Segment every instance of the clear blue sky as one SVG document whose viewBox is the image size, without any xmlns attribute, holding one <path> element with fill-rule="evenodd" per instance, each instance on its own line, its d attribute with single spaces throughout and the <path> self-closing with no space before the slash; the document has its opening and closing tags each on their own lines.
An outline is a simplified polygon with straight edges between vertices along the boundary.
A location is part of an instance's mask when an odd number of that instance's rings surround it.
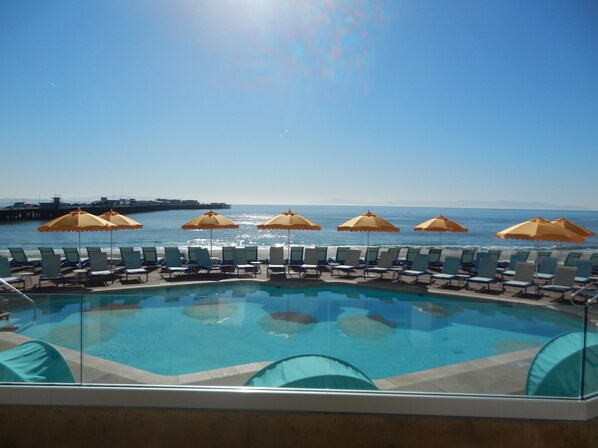
<svg viewBox="0 0 598 448">
<path fill-rule="evenodd" d="M 86 197 L 174 197 L 237 203 L 307 204 L 330 198 L 347 198 L 358 202 L 427 201 L 537 201 L 598 209 L 598 6 L 597 1 L 527 0 L 384 1 L 298 0 L 51 0 L 0 0 L 0 144 L 2 159 L 0 198 Z"/>
</svg>

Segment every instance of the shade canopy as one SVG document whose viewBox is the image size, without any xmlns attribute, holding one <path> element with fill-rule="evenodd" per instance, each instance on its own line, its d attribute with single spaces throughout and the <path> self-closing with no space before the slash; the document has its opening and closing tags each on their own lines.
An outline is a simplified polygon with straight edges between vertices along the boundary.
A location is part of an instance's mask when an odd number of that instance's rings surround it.
<svg viewBox="0 0 598 448">
<path fill-rule="evenodd" d="M 97 231 L 104 231 L 115 230 L 115 225 L 93 214 L 80 210 L 76 210 L 59 217 L 37 228 L 38 231 L 43 232 L 74 232 Z"/>
<path fill-rule="evenodd" d="M 314 230 L 318 231 L 322 229 L 320 226 L 307 218 L 293 212 L 289 208 L 288 212 L 284 212 L 264 222 L 257 225 L 257 229 L 266 230 Z"/>
<path fill-rule="evenodd" d="M 209 211 L 193 219 L 182 225 L 182 229 L 187 230 L 199 230 L 222 229 L 236 229 L 240 226 L 227 218 L 213 211 Z"/>
<path fill-rule="evenodd" d="M 539 241 L 568 242 L 581 243 L 585 241 L 585 237 L 579 235 L 556 224 L 550 222 L 538 217 L 510 227 L 500 232 L 496 233 L 496 237 L 503 239 L 513 239 Z"/>
<path fill-rule="evenodd" d="M 595 235 L 595 233 L 586 228 L 564 218 L 559 218 L 550 222 L 566 229 L 584 237 L 587 238 Z"/>
<path fill-rule="evenodd" d="M 116 211 L 111 210 L 104 213 L 99 216 L 99 217 L 115 225 L 116 226 L 110 230 L 117 230 L 138 229 L 143 228 L 142 224 Z"/>
<path fill-rule="evenodd" d="M 467 228 L 450 219 L 441 215 L 426 221 L 412 228 L 414 231 L 437 232 L 468 232 Z"/>
<path fill-rule="evenodd" d="M 401 229 L 388 221 L 368 211 L 368 212 L 349 220 L 337 227 L 337 231 L 366 232 L 399 232 Z"/>
</svg>

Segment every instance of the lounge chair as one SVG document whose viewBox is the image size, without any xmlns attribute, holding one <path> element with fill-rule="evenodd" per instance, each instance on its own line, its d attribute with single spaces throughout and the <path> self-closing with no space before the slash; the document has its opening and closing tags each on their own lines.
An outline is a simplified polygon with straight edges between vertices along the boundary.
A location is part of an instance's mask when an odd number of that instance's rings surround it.
<svg viewBox="0 0 598 448">
<path fill-rule="evenodd" d="M 271 274 L 282 274 L 286 276 L 287 268 L 286 264 L 284 262 L 284 248 L 279 246 L 270 247 L 270 252 L 268 260 L 267 271 L 267 277 L 270 277 Z"/>
<path fill-rule="evenodd" d="M 488 249 L 489 257 L 489 258 L 494 260 L 498 262 L 502 253 L 502 250 L 500 249 L 490 249 L 489 251 Z"/>
<path fill-rule="evenodd" d="M 258 246 L 245 246 L 246 254 L 248 263 L 255 265 L 257 269 L 257 272 L 261 272 L 261 263 L 259 259 L 258 248 L 259 250 Z"/>
<path fill-rule="evenodd" d="M 592 269 L 593 274 L 598 274 L 598 252 L 593 252 L 589 259 L 592 263 L 593 268 Z"/>
<path fill-rule="evenodd" d="M 232 267 L 234 263 L 234 246 L 223 246 L 222 249 L 221 265 L 224 267 L 227 266 Z"/>
<path fill-rule="evenodd" d="M 364 264 L 369 267 L 369 266 L 373 266 L 377 264 L 380 250 L 380 247 L 368 247 L 365 254 L 364 258 L 359 261 L 363 264 Z"/>
<path fill-rule="evenodd" d="M 505 276 L 514 276 L 515 274 L 515 269 L 518 263 L 521 262 L 525 262 L 524 257 L 515 253 L 510 256 L 510 258 L 508 262 L 508 269 L 503 270 L 499 273 L 501 273 L 501 279 L 504 279 Z"/>
<path fill-rule="evenodd" d="M 452 281 L 457 278 L 459 273 L 460 259 L 459 257 L 451 256 L 447 256 L 444 261 L 442 271 L 439 273 L 431 275 L 430 280 L 430 286 L 436 280 L 448 281 L 448 286 L 452 286 Z"/>
<path fill-rule="evenodd" d="M 183 258 L 180 251 L 177 247 L 165 247 L 165 259 L 164 264 L 161 270 L 161 274 L 168 273 L 169 275 L 169 280 L 171 280 L 173 274 L 186 274 L 190 278 L 192 271 L 190 267 L 183 265 Z"/>
<path fill-rule="evenodd" d="M 328 259 L 329 264 L 344 264 L 347 254 L 350 249 L 350 247 L 342 246 L 337 247 L 337 248 L 335 257 L 331 258 Z"/>
<path fill-rule="evenodd" d="M 28 258 L 23 249 L 19 247 L 9 247 L 8 249 L 11 255 L 10 266 L 15 267 L 23 267 L 27 266 L 34 267 L 39 267 L 41 264 L 41 258 Z"/>
<path fill-rule="evenodd" d="M 538 261 L 545 257 L 549 257 L 552 255 L 552 251 L 538 251 L 537 258 Z"/>
<path fill-rule="evenodd" d="M 289 274 L 291 270 L 295 268 L 304 264 L 304 246 L 291 246 L 290 251 L 288 262 L 289 268 Z"/>
<path fill-rule="evenodd" d="M 89 261 L 90 259 L 90 269 L 88 273 L 88 278 L 91 284 L 97 278 L 114 281 L 115 276 L 113 271 L 109 269 L 108 264 L 108 258 L 106 253 L 101 252 L 97 253 L 91 251 Z"/>
<path fill-rule="evenodd" d="M 52 247 L 38 247 L 39 253 L 40 251 L 40 256 L 42 257 L 45 255 L 51 255 L 56 253 Z"/>
<path fill-rule="evenodd" d="M 414 261 L 416 256 L 421 253 L 421 248 L 408 247 L 406 257 L 402 259 L 399 259 L 399 264 L 407 268 L 410 268 Z"/>
<path fill-rule="evenodd" d="M 347 253 L 344 262 L 344 264 L 332 265 L 330 269 L 331 276 L 334 276 L 335 271 L 336 273 L 343 272 L 347 277 L 353 272 L 358 269 L 360 269 L 360 260 L 361 250 L 350 249 Z"/>
<path fill-rule="evenodd" d="M 394 258 L 393 265 L 396 266 L 400 265 L 399 258 L 400 260 L 400 253 L 402 249 L 401 247 L 389 247 L 387 252 L 391 252 L 394 256 Z"/>
<path fill-rule="evenodd" d="M 476 255 L 476 249 L 463 249 L 461 254 L 460 263 L 460 268 L 464 270 L 468 271 L 473 267 Z"/>
<path fill-rule="evenodd" d="M 480 260 L 478 272 L 476 276 L 468 278 L 466 281 L 466 288 L 469 288 L 469 283 L 480 283 L 485 284 L 488 291 L 491 284 L 497 282 L 496 274 L 497 270 L 497 261 L 489 258 L 484 258 Z"/>
<path fill-rule="evenodd" d="M 119 247 L 119 251 L 121 256 L 121 260 L 116 262 L 116 264 L 113 259 L 112 262 L 112 263 L 118 265 L 118 266 L 122 266 L 125 265 L 125 261 L 124 253 L 126 252 L 130 252 L 134 251 L 134 247 L 128 247 L 130 246 L 122 247 L 123 246 Z"/>
<path fill-rule="evenodd" d="M 558 266 L 551 284 L 539 286 L 538 291 L 542 291 L 558 292 L 562 294 L 558 299 L 563 299 L 565 293 L 574 289 L 574 284 L 577 268 L 578 267 L 566 266 Z"/>
<path fill-rule="evenodd" d="M 589 284 L 592 280 L 592 262 L 589 260 L 577 260 L 576 265 L 577 269 L 575 279 L 575 283 L 579 283 L 583 285 Z"/>
<path fill-rule="evenodd" d="M 421 276 L 429 274 L 428 270 L 429 256 L 426 254 L 417 254 L 414 259 L 410 269 L 402 270 L 398 272 L 398 281 L 401 282 L 403 276 L 411 277 L 415 277 L 415 281 L 411 283 L 418 283 Z"/>
<path fill-rule="evenodd" d="M 442 253 L 442 249 L 438 248 L 430 248 L 428 252 L 429 261 L 428 266 L 431 267 L 437 268 L 442 267 L 441 257 Z"/>
<path fill-rule="evenodd" d="M 299 266 L 295 267 L 300 274 L 304 274 L 302 276 L 304 279 L 308 272 L 312 271 L 317 277 L 321 277 L 321 267 L 319 263 L 319 259 L 318 252 L 317 248 L 306 248 L 303 263 Z"/>
<path fill-rule="evenodd" d="M 577 259 L 578 261 L 581 257 L 583 252 L 569 252 L 566 258 L 563 263 L 564 266 L 571 266 L 575 267 L 576 265 Z"/>
<path fill-rule="evenodd" d="M 476 276 L 478 271 L 479 271 L 481 261 L 485 259 L 491 259 L 490 253 L 486 252 L 477 252 L 474 261 L 473 266 L 468 269 L 470 276 Z M 497 265 L 498 267 L 498 263 L 497 261 Z"/>
<path fill-rule="evenodd" d="M 254 277 L 257 276 L 257 266 L 248 262 L 245 247 L 236 247 L 233 252 L 234 262 L 234 268 L 238 278 L 241 272 L 246 273 L 253 273 Z"/>
<path fill-rule="evenodd" d="M 328 247 L 326 246 L 318 246 L 316 247 L 318 260 L 317 264 L 322 267 L 328 266 Z"/>
<path fill-rule="evenodd" d="M 76 267 L 81 267 L 89 265 L 89 258 L 81 258 L 78 249 L 75 247 L 63 247 L 63 251 L 65 256 L 65 261 L 61 262 L 63 266 Z"/>
<path fill-rule="evenodd" d="M 132 250 L 130 251 L 124 250 L 126 251 L 121 251 L 125 268 L 124 270 L 125 274 L 125 281 L 128 282 L 128 276 L 141 276 L 145 275 L 147 283 L 149 274 L 146 269 L 142 267 L 142 261 L 140 252 Z"/>
<path fill-rule="evenodd" d="M 194 268 L 196 272 L 204 270 L 209 274 L 214 270 L 220 270 L 221 266 L 212 264 L 212 261 L 209 252 L 206 248 L 194 247 L 189 247 L 189 257 L 191 260 L 191 253 L 193 253 L 194 259 Z"/>
<path fill-rule="evenodd" d="M 145 266 L 156 266 L 161 265 L 164 261 L 164 259 L 158 257 L 156 247 L 142 247 L 143 258 L 142 265 Z"/>
<path fill-rule="evenodd" d="M 527 262 L 528 259 L 531 252 L 532 251 L 526 250 L 520 250 L 515 253 L 521 256 L 523 262 Z"/>
<path fill-rule="evenodd" d="M 544 257 L 539 260 L 538 268 L 538 272 L 536 274 L 536 278 L 539 280 L 547 280 L 549 281 L 553 279 L 558 265 L 558 259 L 555 257 Z"/>
<path fill-rule="evenodd" d="M 510 287 L 521 288 L 524 290 L 524 294 L 527 294 L 527 288 L 534 286 L 534 275 L 535 267 L 534 263 L 518 262 L 516 265 L 515 273 L 513 279 L 502 283 L 502 292 L 504 293 L 506 287 Z"/>
<path fill-rule="evenodd" d="M 3 281 L 7 283 L 16 285 L 21 284 L 22 289 L 25 289 L 25 280 L 21 277 L 17 276 L 13 276 L 11 271 L 10 264 L 8 258 L 0 256 L 0 277 Z"/>
<path fill-rule="evenodd" d="M 62 283 L 64 288 L 66 284 L 66 279 L 62 272 L 61 263 L 61 257 L 57 254 L 49 254 L 42 257 L 42 272 L 38 280 L 38 286 L 41 287 L 42 281 L 50 281 L 56 283 L 57 286 L 59 282 Z"/>
<path fill-rule="evenodd" d="M 379 274 L 379 278 L 383 277 L 385 273 L 391 273 L 391 281 L 398 275 L 399 269 L 393 268 L 393 264 L 397 257 L 397 252 L 388 251 L 380 252 L 380 256 L 377 265 L 375 266 L 368 267 L 367 272 L 370 273 Z"/>
</svg>

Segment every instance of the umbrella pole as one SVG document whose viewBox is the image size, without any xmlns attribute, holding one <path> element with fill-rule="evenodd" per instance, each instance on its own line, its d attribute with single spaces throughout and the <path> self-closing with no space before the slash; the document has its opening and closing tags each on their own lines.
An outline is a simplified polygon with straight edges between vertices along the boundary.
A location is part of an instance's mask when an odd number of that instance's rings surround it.
<svg viewBox="0 0 598 448">
<path fill-rule="evenodd" d="M 367 232 L 366 247 L 366 251 L 365 258 L 366 264 L 364 272 L 364 278 L 368 276 L 369 260 L 369 233 L 371 232 Z"/>
<path fill-rule="evenodd" d="M 78 243 L 79 261 L 79 269 L 83 268 L 82 267 L 81 249 L 81 232 L 78 232 Z"/>
<path fill-rule="evenodd" d="M 113 263 L 113 238 L 112 240 L 113 235 L 113 231 L 111 229 L 110 234 L 110 264 L 112 267 Z"/>
<path fill-rule="evenodd" d="M 290 247 L 291 249 L 290 242 L 290 229 L 288 229 L 288 251 L 287 256 L 288 254 L 287 261 L 287 265 L 290 265 Z"/>
<path fill-rule="evenodd" d="M 214 257 L 213 256 L 213 229 L 210 229 L 210 258 Z"/>
</svg>

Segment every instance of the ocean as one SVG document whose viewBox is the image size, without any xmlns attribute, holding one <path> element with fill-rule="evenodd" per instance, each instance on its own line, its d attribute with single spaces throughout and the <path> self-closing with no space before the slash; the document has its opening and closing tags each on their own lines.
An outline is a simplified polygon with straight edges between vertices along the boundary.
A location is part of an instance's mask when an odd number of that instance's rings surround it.
<svg viewBox="0 0 598 448">
<path fill-rule="evenodd" d="M 502 240 L 495 237 L 495 233 L 516 224 L 538 216 L 549 220 L 564 217 L 598 233 L 598 211 L 567 211 L 541 210 L 404 207 L 386 207 L 378 206 L 370 210 L 401 228 L 400 233 L 370 233 L 369 242 L 371 246 L 437 246 L 441 243 L 444 248 L 466 247 L 515 249 L 536 248 L 532 242 L 518 240 Z M 134 214 L 130 216 L 144 225 L 144 229 L 115 231 L 112 236 L 114 246 L 155 246 L 159 248 L 167 246 L 210 246 L 210 231 L 182 231 L 181 225 L 206 211 L 198 210 L 178 210 Z M 366 246 L 366 232 L 336 232 L 337 226 L 354 217 L 369 211 L 365 206 L 323 206 L 306 205 L 290 207 L 294 211 L 321 225 L 322 231 L 301 231 L 291 232 L 292 245 L 357 246 Z M 238 230 L 213 230 L 213 245 L 215 249 L 228 245 L 257 245 L 263 247 L 287 243 L 287 231 L 266 231 L 257 229 L 256 225 L 287 210 L 288 206 L 268 205 L 234 205 L 229 209 L 217 211 L 240 225 Z M 0 252 L 5 252 L 8 247 L 22 247 L 28 251 L 36 251 L 39 246 L 50 246 L 56 249 L 68 246 L 78 246 L 78 235 L 74 233 L 41 233 L 36 228 L 46 222 L 24 221 L 0 224 Z M 412 231 L 413 226 L 441 214 L 469 228 L 469 233 L 446 233 L 442 234 Z M 81 237 L 81 246 L 99 246 L 103 249 L 110 249 L 110 232 L 82 232 Z M 584 244 L 540 243 L 543 249 L 583 250 L 588 251 L 598 250 L 598 236 L 588 238 Z"/>
</svg>

